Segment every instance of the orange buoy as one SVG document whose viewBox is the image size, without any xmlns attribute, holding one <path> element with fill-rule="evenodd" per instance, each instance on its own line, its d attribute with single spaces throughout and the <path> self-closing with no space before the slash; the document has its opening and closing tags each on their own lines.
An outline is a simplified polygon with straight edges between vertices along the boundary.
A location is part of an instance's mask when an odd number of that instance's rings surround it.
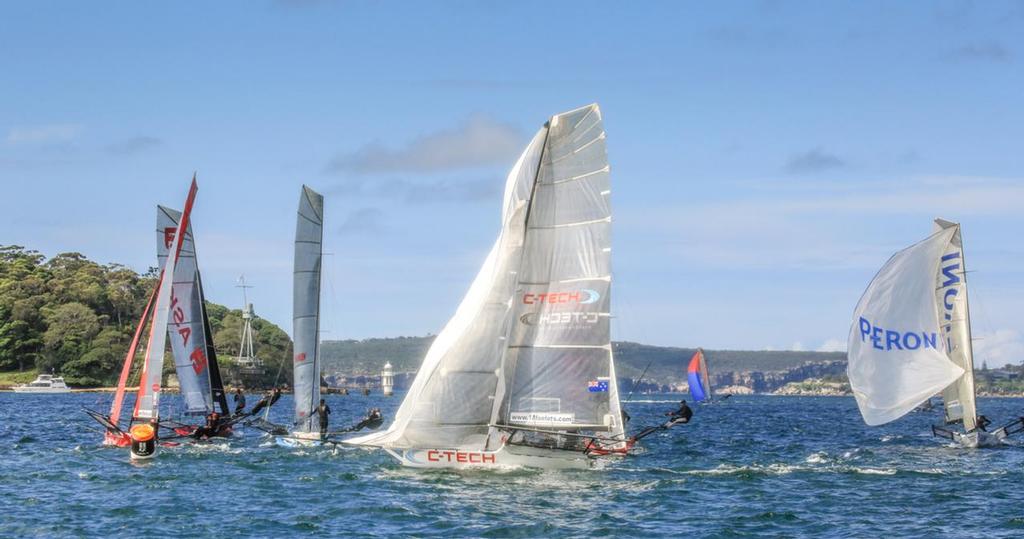
<svg viewBox="0 0 1024 539">
<path fill-rule="evenodd" d="M 134 441 L 143 442 L 151 440 L 155 437 L 155 432 L 152 426 L 148 424 L 139 424 L 132 427 L 130 431 L 131 436 Z"/>
<path fill-rule="evenodd" d="M 156 428 L 151 424 L 139 424 L 132 427 L 129 432 L 131 440 L 130 451 L 130 457 L 134 460 L 150 459 L 155 455 L 157 446 L 156 433 Z"/>
</svg>

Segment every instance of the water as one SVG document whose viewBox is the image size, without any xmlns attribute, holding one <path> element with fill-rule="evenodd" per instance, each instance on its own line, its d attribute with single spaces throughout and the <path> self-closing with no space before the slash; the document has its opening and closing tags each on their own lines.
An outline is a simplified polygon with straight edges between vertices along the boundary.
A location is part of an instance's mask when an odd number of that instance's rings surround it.
<svg viewBox="0 0 1024 539">
<path fill-rule="evenodd" d="M 233 441 L 161 450 L 155 462 L 132 465 L 125 449 L 100 448 L 93 422 L 81 412 L 81 406 L 106 406 L 111 396 L 88 394 L 45 396 L 0 394 L 0 535 L 86 536 L 105 535 L 164 536 L 180 535 L 269 536 L 326 535 L 407 536 L 702 536 L 929 537 L 952 536 L 1021 537 L 1024 533 L 1024 446 L 975 451 L 951 448 L 931 437 L 928 426 L 940 412 L 910 415 L 894 424 L 871 429 L 862 424 L 852 398 L 736 397 L 717 405 L 696 407 L 693 423 L 645 440 L 646 453 L 599 471 L 445 472 L 399 468 L 385 453 L 358 449 L 284 449 L 272 446 L 251 430 Z M 329 396 L 335 426 L 353 422 L 370 406 L 380 406 L 391 419 L 400 397 Z M 679 396 L 636 396 L 628 407 L 636 426 L 660 421 Z M 998 424 L 1024 413 L 1024 399 L 981 399 L 980 408 Z M 274 408 L 282 422 L 292 403 L 286 396 Z"/>
</svg>

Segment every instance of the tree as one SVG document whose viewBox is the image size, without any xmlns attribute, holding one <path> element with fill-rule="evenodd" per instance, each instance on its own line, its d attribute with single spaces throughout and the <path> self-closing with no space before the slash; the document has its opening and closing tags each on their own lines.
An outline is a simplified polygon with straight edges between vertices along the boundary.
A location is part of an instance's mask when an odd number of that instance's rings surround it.
<svg viewBox="0 0 1024 539">
<path fill-rule="evenodd" d="M 90 341 L 100 331 L 100 319 L 92 309 L 81 303 L 73 302 L 57 306 L 50 310 L 46 316 L 47 330 L 43 335 L 44 355 L 36 365 L 42 370 L 53 370 L 68 361 L 79 358 L 87 352 Z"/>
</svg>

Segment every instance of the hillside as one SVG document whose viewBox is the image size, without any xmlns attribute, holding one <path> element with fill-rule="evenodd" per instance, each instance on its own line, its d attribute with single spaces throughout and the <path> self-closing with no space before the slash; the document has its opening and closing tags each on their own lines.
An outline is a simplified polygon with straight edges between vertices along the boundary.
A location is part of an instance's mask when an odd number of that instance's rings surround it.
<svg viewBox="0 0 1024 539">
<path fill-rule="evenodd" d="M 44 255 L 20 246 L 0 246 L 0 372 L 51 372 L 64 376 L 70 385 L 80 387 L 108 386 L 113 384 L 124 360 L 134 329 L 156 280 L 155 268 L 142 275 L 120 264 L 101 265 L 78 253 L 61 253 L 47 260 Z M 290 363 L 291 343 L 286 333 L 271 323 L 258 319 L 254 322 L 256 354 L 267 362 L 267 371 L 262 380 L 252 380 L 253 384 L 272 384 L 282 362 Z M 208 302 L 207 308 L 218 354 L 222 358 L 223 374 L 229 377 L 230 357 L 237 354 L 241 325 L 241 312 Z M 165 372 L 173 371 L 173 360 L 165 362 Z M 282 380 L 290 379 L 290 369 L 283 369 Z M 9 375 L 2 378 L 22 380 L 24 376 Z"/>
<path fill-rule="evenodd" d="M 390 362 L 398 373 L 416 371 L 434 336 L 420 337 L 376 338 L 360 340 L 324 341 L 321 350 L 325 372 L 353 375 L 378 373 L 385 362 Z M 691 348 L 660 347 L 630 342 L 615 342 L 614 347 L 619 377 L 637 378 L 650 362 L 650 367 L 644 378 L 662 383 L 670 383 L 684 380 L 686 363 L 696 350 Z M 821 352 L 704 350 L 710 370 L 717 372 L 782 372 L 808 363 L 845 361 L 845 354 L 840 352 Z"/>
</svg>

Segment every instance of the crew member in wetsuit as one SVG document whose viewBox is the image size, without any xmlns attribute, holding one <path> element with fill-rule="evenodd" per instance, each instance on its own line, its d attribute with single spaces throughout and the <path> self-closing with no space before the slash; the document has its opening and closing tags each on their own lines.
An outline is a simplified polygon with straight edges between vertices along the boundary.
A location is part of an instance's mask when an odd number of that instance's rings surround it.
<svg viewBox="0 0 1024 539">
<path fill-rule="evenodd" d="M 316 412 L 319 417 L 320 433 L 321 441 L 326 440 L 329 420 L 329 415 L 331 411 L 328 405 L 326 404 L 325 399 L 321 398 L 318 406 Z"/>
<path fill-rule="evenodd" d="M 239 415 L 243 413 L 245 408 L 246 404 L 245 396 L 240 388 L 237 388 L 233 399 L 235 403 L 235 407 L 234 414 Z"/>
<path fill-rule="evenodd" d="M 270 391 L 255 404 L 250 413 L 250 415 L 254 416 L 258 415 L 261 410 L 266 407 L 270 406 L 276 400 L 274 390 Z"/>
<path fill-rule="evenodd" d="M 991 425 L 991 421 L 986 416 L 982 415 L 978 415 L 976 419 L 976 425 L 978 429 L 984 432 L 987 432 L 987 426 Z"/>
<path fill-rule="evenodd" d="M 678 410 L 664 414 L 671 417 L 673 421 L 677 421 L 683 423 L 688 423 L 690 420 L 693 414 L 692 410 L 687 405 L 685 400 L 680 401 L 680 406 Z"/>
<path fill-rule="evenodd" d="M 621 415 L 623 426 L 624 426 L 630 421 L 631 417 L 627 412 L 625 408 L 621 408 L 620 411 L 621 411 Z"/>
<path fill-rule="evenodd" d="M 206 425 L 197 427 L 192 436 L 198 440 L 207 439 L 212 437 L 216 434 L 218 426 L 219 414 L 215 412 L 212 412 L 206 416 Z"/>
<path fill-rule="evenodd" d="M 279 387 L 274 387 L 271 398 L 267 406 L 272 406 L 281 398 L 282 392 Z"/>
<path fill-rule="evenodd" d="M 354 426 L 351 430 L 357 431 L 380 422 L 382 419 L 382 415 L 379 408 L 371 408 L 367 413 L 364 419 Z"/>
</svg>

